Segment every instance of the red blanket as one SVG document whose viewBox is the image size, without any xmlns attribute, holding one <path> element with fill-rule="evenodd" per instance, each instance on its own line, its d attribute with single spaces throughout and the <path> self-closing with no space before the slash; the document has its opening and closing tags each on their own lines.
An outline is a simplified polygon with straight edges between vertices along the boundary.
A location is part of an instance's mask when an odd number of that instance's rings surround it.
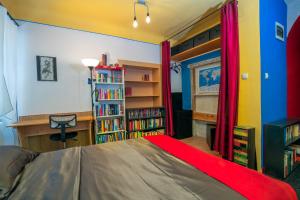
<svg viewBox="0 0 300 200">
<path fill-rule="evenodd" d="M 218 180 L 239 193 L 248 199 L 253 200 L 298 200 L 297 195 L 291 186 L 283 182 L 264 175 L 256 171 L 241 166 L 234 163 L 212 155 L 203 152 L 182 142 L 167 136 L 147 136 L 146 139 L 160 148 L 178 158 L 193 166 L 201 171 Z"/>
</svg>

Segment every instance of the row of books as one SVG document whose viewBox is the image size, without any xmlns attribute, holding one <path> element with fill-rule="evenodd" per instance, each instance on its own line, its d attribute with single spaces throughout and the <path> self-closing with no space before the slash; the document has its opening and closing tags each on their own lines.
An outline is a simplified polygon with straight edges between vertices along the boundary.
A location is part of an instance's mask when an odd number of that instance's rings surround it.
<svg viewBox="0 0 300 200">
<path fill-rule="evenodd" d="M 143 118 L 154 117 L 160 117 L 164 115 L 163 110 L 159 108 L 152 108 L 150 109 L 140 109 L 132 110 L 128 111 L 128 117 L 129 121 L 131 119 Z"/>
<path fill-rule="evenodd" d="M 298 124 L 291 126 L 287 127 L 284 131 L 285 142 L 286 144 L 292 141 L 294 141 L 294 139 L 300 136 L 299 129 L 299 124 Z"/>
<path fill-rule="evenodd" d="M 126 139 L 126 134 L 123 130 L 123 132 L 118 132 L 110 134 L 104 135 L 97 135 L 96 138 L 96 142 L 97 144 L 101 144 L 109 142 L 121 141 Z"/>
<path fill-rule="evenodd" d="M 121 88 L 107 88 L 109 89 L 99 88 L 101 89 L 96 89 L 95 92 L 95 101 L 99 101 L 103 99 L 109 100 L 110 99 L 123 99 L 123 89 Z"/>
<path fill-rule="evenodd" d="M 134 139 L 146 136 L 164 135 L 164 129 L 160 129 L 162 130 L 159 130 L 147 132 L 140 131 L 128 133 L 128 139 Z"/>
<path fill-rule="evenodd" d="M 99 104 L 95 106 L 96 117 L 97 116 L 102 116 L 119 115 L 123 115 L 124 113 L 124 109 L 123 104 L 119 103 L 120 104 Z"/>
<path fill-rule="evenodd" d="M 122 83 L 122 71 L 117 71 L 103 72 L 99 71 L 96 75 L 96 83 Z"/>
<path fill-rule="evenodd" d="M 235 128 L 234 131 L 234 145 L 233 149 L 234 157 L 233 157 L 234 162 L 246 167 L 248 166 L 248 134 L 247 130 L 242 129 L 238 128 Z"/>
<path fill-rule="evenodd" d="M 294 168 L 295 165 L 300 163 L 300 145 L 291 145 L 293 146 L 289 146 L 289 147 L 284 153 L 284 177 L 286 177 L 291 173 Z"/>
<path fill-rule="evenodd" d="M 123 119 L 121 118 L 116 118 L 114 119 L 107 119 L 97 120 L 98 133 L 103 133 L 115 131 L 122 130 L 124 130 L 123 124 Z"/>
<path fill-rule="evenodd" d="M 130 132 L 133 131 L 138 131 L 148 129 L 159 128 L 164 126 L 164 122 L 163 118 L 158 118 L 156 119 L 151 119 L 137 120 L 133 120 L 129 121 L 129 125 L 128 129 Z"/>
</svg>

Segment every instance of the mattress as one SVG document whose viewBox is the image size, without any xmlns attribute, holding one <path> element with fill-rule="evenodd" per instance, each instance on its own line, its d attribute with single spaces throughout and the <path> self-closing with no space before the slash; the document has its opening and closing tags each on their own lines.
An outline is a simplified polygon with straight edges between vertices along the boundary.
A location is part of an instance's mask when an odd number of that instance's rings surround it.
<svg viewBox="0 0 300 200">
<path fill-rule="evenodd" d="M 104 199 L 130 199 L 134 200 L 149 199 L 153 200 L 158 199 L 201 199 L 206 200 L 225 199 L 245 199 L 245 197 L 219 181 L 202 172 L 193 166 L 184 162 L 145 139 L 141 139 L 123 141 L 98 145 L 72 148 L 53 152 L 44 153 L 37 157 L 33 162 L 28 164 L 22 174 L 16 187 L 9 197 L 9 199 Z"/>
</svg>

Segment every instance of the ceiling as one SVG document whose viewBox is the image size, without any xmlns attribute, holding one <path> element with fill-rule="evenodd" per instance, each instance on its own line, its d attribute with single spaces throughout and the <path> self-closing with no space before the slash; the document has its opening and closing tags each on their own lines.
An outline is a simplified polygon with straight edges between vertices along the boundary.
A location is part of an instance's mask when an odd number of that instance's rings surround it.
<svg viewBox="0 0 300 200">
<path fill-rule="evenodd" d="M 158 44 L 184 27 L 199 18 L 208 10 L 223 2 L 223 0 L 148 0 L 151 18 L 151 22 L 148 26 L 145 22 L 146 12 L 146 8 L 137 4 L 137 18 L 140 26 L 136 29 L 132 28 L 133 14 L 133 4 L 134 0 L 0 0 L 14 18 L 17 19 L 59 26 L 81 30 L 111 35 L 141 41 Z"/>
</svg>

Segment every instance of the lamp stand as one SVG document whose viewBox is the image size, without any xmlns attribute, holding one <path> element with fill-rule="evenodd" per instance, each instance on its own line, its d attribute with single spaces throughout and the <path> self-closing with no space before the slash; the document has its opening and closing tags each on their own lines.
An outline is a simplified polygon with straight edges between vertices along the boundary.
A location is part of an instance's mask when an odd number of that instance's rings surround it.
<svg viewBox="0 0 300 200">
<path fill-rule="evenodd" d="M 90 71 L 90 84 L 89 82 L 90 86 L 91 97 L 92 113 L 92 125 L 91 129 L 93 134 L 93 143 L 95 143 L 95 130 L 94 123 L 95 125 L 94 120 L 94 108 L 93 93 L 93 68 L 95 67 L 90 66 L 88 67 Z"/>
</svg>

